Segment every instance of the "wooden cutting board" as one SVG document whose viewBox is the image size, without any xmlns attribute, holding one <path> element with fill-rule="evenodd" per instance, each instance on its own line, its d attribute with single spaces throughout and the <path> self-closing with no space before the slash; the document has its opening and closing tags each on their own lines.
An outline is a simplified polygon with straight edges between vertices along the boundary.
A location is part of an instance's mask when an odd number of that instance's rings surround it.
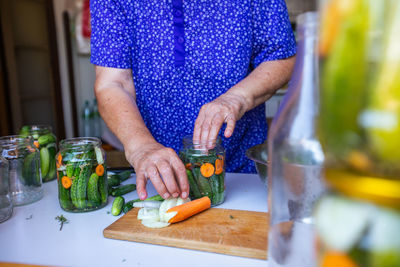
<svg viewBox="0 0 400 267">
<path fill-rule="evenodd" d="M 181 248 L 191 249 L 225 254 L 260 259 L 266 259 L 267 255 L 268 213 L 260 212 L 212 208 L 205 211 L 182 222 L 173 224 L 167 227 L 159 229 L 153 229 L 143 226 L 137 217 L 138 208 L 134 208 L 103 231 L 104 237 L 108 238 L 155 244 Z"/>
</svg>

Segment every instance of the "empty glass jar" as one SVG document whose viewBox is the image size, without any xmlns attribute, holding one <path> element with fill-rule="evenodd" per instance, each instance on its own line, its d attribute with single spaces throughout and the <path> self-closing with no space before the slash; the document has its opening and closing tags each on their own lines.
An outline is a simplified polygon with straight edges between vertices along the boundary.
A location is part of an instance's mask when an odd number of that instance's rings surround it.
<svg viewBox="0 0 400 267">
<path fill-rule="evenodd" d="M 45 125 L 27 125 L 22 127 L 20 131 L 20 135 L 27 136 L 31 136 L 34 140 L 34 145 L 39 149 L 40 155 L 41 171 L 42 181 L 47 182 L 56 179 L 56 170 L 55 157 L 57 148 L 56 143 L 57 143 L 55 135 L 52 132 L 51 126 Z"/>
<path fill-rule="evenodd" d="M 8 161 L 9 167 L 9 173 L 10 189 L 13 205 L 16 206 L 28 204 L 36 201 L 42 198 L 43 195 L 42 182 L 40 171 L 40 158 L 38 149 L 34 145 L 32 137 L 25 137 L 17 135 L 0 137 L 0 143 L 1 155 Z"/>
<path fill-rule="evenodd" d="M 9 178 L 8 174 L 9 170 L 7 159 L 6 161 L 0 154 L 0 223 L 6 220 L 11 216 L 13 209 L 10 191 L 9 184 Z"/>
<path fill-rule="evenodd" d="M 60 150 L 56 156 L 58 181 L 59 202 L 62 209 L 72 212 L 84 212 L 98 209 L 103 207 L 107 204 L 108 192 L 107 177 L 105 161 L 105 155 L 104 151 L 101 147 L 101 141 L 97 138 L 73 138 L 60 141 Z"/>
<path fill-rule="evenodd" d="M 207 196 L 210 198 L 212 207 L 223 203 L 225 195 L 225 149 L 220 145 L 220 138 L 208 146 L 212 149 L 208 149 L 206 145 L 193 141 L 192 136 L 188 136 L 183 139 L 183 148 L 180 152 L 180 157 L 185 165 L 190 188 L 190 197 L 192 200 Z"/>
</svg>

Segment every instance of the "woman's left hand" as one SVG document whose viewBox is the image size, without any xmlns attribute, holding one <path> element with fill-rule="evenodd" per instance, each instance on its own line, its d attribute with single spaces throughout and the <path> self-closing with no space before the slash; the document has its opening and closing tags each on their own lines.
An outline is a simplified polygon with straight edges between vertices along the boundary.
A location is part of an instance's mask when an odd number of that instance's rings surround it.
<svg viewBox="0 0 400 267">
<path fill-rule="evenodd" d="M 247 106 L 245 97 L 237 93 L 233 93 L 228 91 L 228 92 L 220 96 L 213 101 L 202 106 L 195 122 L 193 137 L 193 141 L 197 141 L 203 144 L 207 144 L 207 148 L 212 148 L 214 143 L 223 124 L 227 124 L 226 128 L 223 135 L 228 138 L 232 135 L 237 121 L 242 117 L 247 110 Z"/>
</svg>

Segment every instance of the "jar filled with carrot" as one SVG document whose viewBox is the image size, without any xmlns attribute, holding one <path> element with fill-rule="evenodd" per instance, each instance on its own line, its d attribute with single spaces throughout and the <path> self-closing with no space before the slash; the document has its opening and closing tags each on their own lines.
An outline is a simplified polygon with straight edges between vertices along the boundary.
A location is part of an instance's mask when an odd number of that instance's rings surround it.
<svg viewBox="0 0 400 267">
<path fill-rule="evenodd" d="M 202 144 L 191 137 L 193 136 L 186 136 L 183 140 L 183 147 L 180 153 L 180 157 L 184 164 L 185 164 L 187 176 L 190 187 L 190 197 L 192 200 L 207 196 L 210 198 L 212 207 L 223 203 L 225 194 L 225 149 L 222 147 L 220 139 L 208 144 Z"/>
<path fill-rule="evenodd" d="M 101 141 L 97 138 L 73 138 L 60 141 L 60 151 L 56 156 L 59 202 L 62 209 L 72 212 L 84 212 L 98 209 L 103 207 L 107 204 L 108 192 L 107 178 L 105 162 L 105 153 L 101 146 Z"/>
</svg>

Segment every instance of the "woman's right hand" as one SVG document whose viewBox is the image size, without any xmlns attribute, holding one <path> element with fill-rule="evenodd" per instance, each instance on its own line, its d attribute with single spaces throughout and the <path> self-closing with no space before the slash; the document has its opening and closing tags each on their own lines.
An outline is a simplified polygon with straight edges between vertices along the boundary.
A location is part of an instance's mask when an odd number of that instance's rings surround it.
<svg viewBox="0 0 400 267">
<path fill-rule="evenodd" d="M 136 181 L 137 189 L 136 189 L 140 199 L 143 200 L 147 198 L 146 183 L 150 179 L 156 190 L 164 199 L 181 196 L 183 198 L 187 198 L 189 195 L 189 186 L 186 174 L 185 166 L 173 149 L 165 147 L 159 143 L 155 142 L 148 144 L 144 144 L 132 151 L 129 150 L 129 148 L 125 148 L 125 154 L 128 161 L 134 168 L 136 173 Z"/>
</svg>

